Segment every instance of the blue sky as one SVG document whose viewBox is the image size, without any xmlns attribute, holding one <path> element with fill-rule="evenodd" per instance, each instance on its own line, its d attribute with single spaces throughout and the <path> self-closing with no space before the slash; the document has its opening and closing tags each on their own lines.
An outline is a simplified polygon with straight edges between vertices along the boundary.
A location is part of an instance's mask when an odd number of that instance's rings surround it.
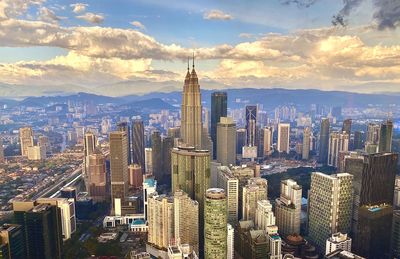
<svg viewBox="0 0 400 259">
<path fill-rule="evenodd" d="M 400 68 L 398 60 L 400 33 L 398 28 L 400 16 L 395 10 L 400 10 L 400 3 L 393 2 L 392 6 L 385 6 L 373 0 L 361 0 L 359 5 L 345 6 L 343 1 L 331 0 L 256 0 L 243 1 L 235 0 L 210 1 L 105 0 L 4 0 L 0 5 L 0 83 L 7 84 L 58 87 L 65 84 L 96 91 L 105 81 L 110 84 L 125 82 L 145 81 L 164 87 L 176 82 L 178 88 L 186 66 L 185 57 L 195 51 L 200 77 L 207 88 L 236 87 L 261 87 L 316 88 L 324 90 L 348 90 L 350 85 L 360 92 L 378 92 L 387 88 L 391 91 L 400 91 L 398 75 Z M 332 26 L 332 17 L 339 14 L 343 16 L 346 26 Z M 390 25 L 378 17 L 379 12 L 390 17 Z"/>
</svg>

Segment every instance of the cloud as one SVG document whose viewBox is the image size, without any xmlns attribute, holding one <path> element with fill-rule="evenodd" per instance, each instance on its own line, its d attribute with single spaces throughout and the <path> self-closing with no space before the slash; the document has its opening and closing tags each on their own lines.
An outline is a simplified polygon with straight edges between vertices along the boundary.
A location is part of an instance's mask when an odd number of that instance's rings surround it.
<svg viewBox="0 0 400 259">
<path fill-rule="evenodd" d="M 88 12 L 83 15 L 77 16 L 76 17 L 76 18 L 84 20 L 90 23 L 97 24 L 99 24 L 103 22 L 104 20 L 104 16 L 101 14 L 96 14 L 89 12 Z"/>
<path fill-rule="evenodd" d="M 26 12 L 31 5 L 40 6 L 46 1 L 44 0 L 1 0 L 0 3 L 0 20 L 3 20 L 16 17 L 22 14 L 26 13 Z"/>
<path fill-rule="evenodd" d="M 138 21 L 134 21 L 130 23 L 130 24 L 139 29 L 144 30 L 147 28 L 140 22 Z"/>
<path fill-rule="evenodd" d="M 41 7 L 39 10 L 38 18 L 43 21 L 52 22 L 57 22 L 61 20 L 61 17 L 59 17 L 51 10 L 45 7 Z"/>
<path fill-rule="evenodd" d="M 76 4 L 72 4 L 69 6 L 73 8 L 73 12 L 77 14 L 80 13 L 84 12 L 86 9 L 87 6 L 88 8 L 88 4 L 80 3 L 74 3 Z"/>
<path fill-rule="evenodd" d="M 239 36 L 240 38 L 244 38 L 249 39 L 254 37 L 254 35 L 250 33 L 240 33 Z"/>
<path fill-rule="evenodd" d="M 219 10 L 214 9 L 204 13 L 203 18 L 209 20 L 232 20 L 233 18 L 233 16 L 229 14 L 223 12 Z"/>
</svg>

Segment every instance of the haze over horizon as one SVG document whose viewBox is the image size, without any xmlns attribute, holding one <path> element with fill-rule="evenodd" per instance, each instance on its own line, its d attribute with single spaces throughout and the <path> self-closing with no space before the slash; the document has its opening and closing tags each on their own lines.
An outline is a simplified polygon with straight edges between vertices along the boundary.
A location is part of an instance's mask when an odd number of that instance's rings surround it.
<svg viewBox="0 0 400 259">
<path fill-rule="evenodd" d="M 0 93 L 4 96 L 24 96 L 56 93 L 87 92 L 113 96 L 117 95 L 140 94 L 156 91 L 170 92 L 181 89 L 187 65 L 187 59 L 194 51 L 196 68 L 203 89 L 256 88 L 317 89 L 327 91 L 335 90 L 365 93 L 400 92 L 400 31 L 398 27 L 400 19 L 400 3 L 395 1 L 378 1 L 374 0 L 352 1 L 309 0 L 237 1 L 230 3 L 222 1 L 184 1 L 129 1 L 123 0 L 107 1 L 5 0 L 0 3 Z"/>
</svg>

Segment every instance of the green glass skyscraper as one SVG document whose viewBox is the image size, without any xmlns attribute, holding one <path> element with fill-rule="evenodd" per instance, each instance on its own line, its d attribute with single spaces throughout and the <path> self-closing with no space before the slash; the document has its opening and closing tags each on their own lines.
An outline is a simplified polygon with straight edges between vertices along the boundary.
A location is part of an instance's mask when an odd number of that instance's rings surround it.
<svg viewBox="0 0 400 259">
<path fill-rule="evenodd" d="M 213 144 L 213 159 L 216 159 L 217 151 L 216 152 L 217 142 L 217 125 L 220 121 L 220 117 L 226 117 L 227 115 L 227 93 L 225 92 L 214 92 L 211 96 L 211 137 Z"/>
<path fill-rule="evenodd" d="M 319 160 L 318 160 L 320 163 L 327 164 L 328 160 L 329 139 L 330 129 L 330 123 L 328 118 L 323 118 L 321 122 L 320 133 L 320 137 L 319 156 Z"/>
</svg>

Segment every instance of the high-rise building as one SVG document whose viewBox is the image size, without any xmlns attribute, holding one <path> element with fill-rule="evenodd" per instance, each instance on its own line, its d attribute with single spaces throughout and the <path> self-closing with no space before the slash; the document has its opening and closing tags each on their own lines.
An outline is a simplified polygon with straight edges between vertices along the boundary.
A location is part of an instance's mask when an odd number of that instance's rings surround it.
<svg viewBox="0 0 400 259">
<path fill-rule="evenodd" d="M 127 137 L 127 164 L 130 164 L 131 162 L 131 151 L 130 146 L 131 148 L 130 141 L 131 137 L 130 128 L 128 122 L 124 121 L 121 121 L 117 123 L 117 130 L 123 132 L 125 132 Z"/>
<path fill-rule="evenodd" d="M 40 146 L 34 145 L 36 146 L 30 146 L 27 148 L 28 152 L 27 156 L 28 160 L 42 160 L 46 158 L 46 150 L 44 146 Z"/>
<path fill-rule="evenodd" d="M 84 146 L 84 154 L 82 171 L 85 184 L 87 190 L 89 190 L 90 186 L 89 187 L 90 182 L 89 177 L 89 156 L 93 153 L 96 148 L 96 138 L 95 134 L 89 131 L 84 134 L 83 144 Z"/>
<path fill-rule="evenodd" d="M 302 187 L 293 180 L 289 179 L 281 181 L 281 190 L 280 197 L 276 199 L 275 208 L 276 223 L 278 227 L 280 235 L 285 238 L 289 235 L 294 234 L 300 234 L 301 212 Z"/>
<path fill-rule="evenodd" d="M 330 135 L 329 141 L 328 152 L 328 163 L 326 163 L 330 166 L 337 167 L 335 168 L 339 167 L 339 153 L 343 151 L 348 151 L 349 147 L 349 134 L 345 133 L 333 132 Z"/>
<path fill-rule="evenodd" d="M 217 134 L 217 125 L 220 121 L 221 116 L 222 117 L 226 117 L 227 115 L 227 93 L 225 92 L 213 92 L 211 95 L 211 137 L 213 144 L 213 159 L 217 159 L 217 145 L 216 145 L 218 137 Z"/>
<path fill-rule="evenodd" d="M 190 146 L 192 146 L 198 149 L 202 148 L 201 143 L 202 145 L 202 112 L 201 97 L 200 86 L 198 82 L 198 78 L 196 72 L 194 68 L 194 59 L 193 62 L 193 68 L 191 74 L 189 71 L 189 66 L 188 68 L 184 84 L 182 96 L 181 117 L 181 136 L 184 143 Z"/>
<path fill-rule="evenodd" d="M 249 146 L 255 146 L 257 142 L 256 140 L 257 130 L 257 106 L 255 105 L 247 105 L 246 108 L 246 145 Z"/>
<path fill-rule="evenodd" d="M 161 149 L 161 158 L 162 164 L 161 169 L 163 173 L 163 182 L 167 182 L 170 183 L 171 179 L 171 151 L 174 146 L 174 140 L 171 136 L 167 136 L 162 138 Z"/>
<path fill-rule="evenodd" d="M 263 130 L 263 146 L 264 150 L 263 151 L 263 155 L 264 157 L 268 156 L 272 154 L 273 134 L 273 127 L 264 127 Z"/>
<path fill-rule="evenodd" d="M 58 206 L 46 204 L 37 204 L 34 202 L 14 202 L 13 204 L 14 216 L 15 222 L 23 227 L 25 234 L 25 240 L 27 256 L 26 258 L 35 259 L 62 259 L 62 233 L 61 212 Z"/>
<path fill-rule="evenodd" d="M 26 258 L 25 239 L 24 229 L 21 225 L 13 224 L 5 224 L 0 227 L 0 258 L 5 259 L 14 259 L 12 258 L 21 259 Z"/>
<path fill-rule="evenodd" d="M 227 259 L 234 259 L 234 251 L 235 253 L 234 244 L 234 229 L 232 225 L 228 223 L 227 226 Z"/>
<path fill-rule="evenodd" d="M 3 141 L 4 140 L 0 139 L 0 162 L 4 162 L 5 157 L 4 156 L 4 152 Z"/>
<path fill-rule="evenodd" d="M 247 185 L 243 187 L 242 206 L 242 220 L 251 220 L 255 221 L 256 210 L 257 208 L 257 203 L 259 200 L 263 200 L 267 199 L 267 188 L 268 184 L 266 179 L 262 178 L 250 178 Z"/>
<path fill-rule="evenodd" d="M 132 164 L 128 166 L 129 184 L 131 186 L 136 189 L 137 189 L 142 186 L 143 182 L 143 176 L 141 167 L 137 164 Z"/>
<path fill-rule="evenodd" d="M 363 149 L 363 134 L 364 136 L 363 132 L 359 131 L 355 131 L 354 133 L 354 137 L 353 148 L 355 150 Z"/>
<path fill-rule="evenodd" d="M 316 172 L 311 174 L 311 186 L 309 192 L 309 203 L 308 207 L 309 217 L 308 227 L 310 239 L 323 251 L 325 250 L 326 240 L 334 233 L 340 232 L 345 233 L 349 233 L 351 229 L 352 199 L 352 187 L 353 175 L 346 173 L 342 173 L 335 175 L 328 175 Z"/>
<path fill-rule="evenodd" d="M 391 251 L 391 256 L 394 258 L 399 258 L 400 256 L 400 210 L 394 210 L 393 214 L 392 231 Z"/>
<path fill-rule="evenodd" d="M 345 232 L 344 234 L 339 232 L 337 233 L 332 234 L 332 236 L 327 239 L 326 244 L 325 255 L 326 255 L 339 249 L 342 249 L 340 250 L 351 252 L 351 248 L 352 240 Z"/>
<path fill-rule="evenodd" d="M 377 144 L 379 143 L 380 133 L 380 125 L 372 123 L 371 122 L 368 126 L 366 140 L 366 142 L 373 144 Z"/>
<path fill-rule="evenodd" d="M 218 162 L 225 166 L 230 165 L 236 165 L 236 125 L 231 117 L 220 117 L 220 121 L 217 125 L 217 141 L 214 145 L 214 147 L 216 143 L 217 156 L 216 157 Z"/>
<path fill-rule="evenodd" d="M 145 172 L 148 174 L 152 174 L 153 171 L 152 166 L 152 148 L 145 148 Z"/>
<path fill-rule="evenodd" d="M 132 128 L 131 132 L 132 134 L 131 138 L 132 144 L 132 162 L 141 166 L 143 174 L 145 170 L 145 145 L 144 128 L 143 121 L 138 119 L 134 120 L 133 120 L 131 128 Z"/>
<path fill-rule="evenodd" d="M 236 130 L 236 154 L 242 154 L 242 149 L 246 144 L 246 129 L 242 128 Z"/>
<path fill-rule="evenodd" d="M 179 240 L 180 243 L 185 244 L 189 244 L 193 247 L 197 254 L 199 253 L 199 206 L 198 202 L 191 199 L 185 192 L 179 190 L 174 193 L 174 214 L 175 240 Z"/>
<path fill-rule="evenodd" d="M 207 189 L 205 196 L 204 218 L 205 224 L 204 222 L 205 254 L 205 259 L 227 258 L 227 225 L 226 202 L 226 197 L 224 189 L 215 188 Z"/>
<path fill-rule="evenodd" d="M 282 241 L 278 233 L 278 229 L 277 226 L 268 226 L 266 231 L 268 240 L 268 244 L 267 248 L 268 250 L 268 257 L 271 259 L 282 259 L 282 253 L 281 249 L 282 245 Z"/>
<path fill-rule="evenodd" d="M 38 146 L 43 147 L 45 151 L 43 152 L 48 153 L 52 152 L 51 151 L 51 148 L 49 138 L 46 136 L 39 136 L 38 141 Z"/>
<path fill-rule="evenodd" d="M 217 183 L 217 187 L 225 190 L 227 198 L 227 217 L 228 223 L 235 227 L 238 221 L 239 199 L 239 182 L 238 178 L 234 177 L 229 167 L 225 166 L 219 166 L 218 169 Z"/>
<path fill-rule="evenodd" d="M 272 205 L 269 200 L 261 200 L 257 201 L 257 206 L 255 218 L 255 226 L 259 229 L 261 229 L 267 231 L 267 227 L 276 225 L 275 224 L 276 219 L 275 217 L 272 209 Z"/>
<path fill-rule="evenodd" d="M 328 118 L 323 118 L 321 121 L 320 135 L 319 154 L 319 160 L 318 160 L 320 163 L 327 164 L 328 160 L 329 139 L 330 129 L 330 123 Z"/>
<path fill-rule="evenodd" d="M 106 160 L 104 156 L 99 149 L 95 149 L 88 157 L 88 170 L 87 175 L 88 185 L 87 183 L 89 195 L 96 201 L 104 201 L 108 199 L 107 194 L 108 192 L 107 187 L 106 164 Z"/>
<path fill-rule="evenodd" d="M 303 135 L 302 150 L 302 159 L 304 160 L 308 160 L 309 158 L 310 149 L 311 145 L 311 130 L 309 127 L 305 127 L 303 131 Z"/>
<path fill-rule="evenodd" d="M 153 132 L 151 136 L 152 159 L 152 172 L 158 182 L 161 182 L 163 177 L 162 164 L 162 153 L 161 136 L 159 131 L 153 131 Z"/>
<path fill-rule="evenodd" d="M 156 193 L 157 186 L 157 182 L 154 178 L 154 176 L 149 175 L 145 175 L 145 177 L 143 183 L 143 197 L 144 213 L 144 217 L 147 221 L 148 215 L 148 201 L 151 194 Z"/>
<path fill-rule="evenodd" d="M 352 119 L 345 119 L 343 122 L 342 128 L 342 132 L 344 132 L 350 135 L 351 133 Z"/>
<path fill-rule="evenodd" d="M 58 198 L 40 198 L 36 200 L 37 205 L 38 204 L 48 204 L 56 206 L 60 209 L 62 232 L 62 236 L 64 241 L 70 239 L 73 233 L 75 233 L 76 229 L 76 220 L 75 207 L 75 203 L 74 199 Z"/>
<path fill-rule="evenodd" d="M 19 138 L 20 142 L 21 154 L 23 156 L 28 156 L 28 147 L 33 146 L 34 144 L 32 127 L 23 127 L 19 129 Z"/>
<path fill-rule="evenodd" d="M 387 121 L 381 124 L 380 132 L 379 145 L 378 149 L 380 153 L 385 152 L 391 152 L 392 150 L 392 146 L 393 126 L 393 122 L 389 120 L 387 120 Z"/>
<path fill-rule="evenodd" d="M 154 194 L 150 194 L 148 201 L 148 215 L 147 219 L 148 223 L 148 242 L 154 246 L 160 249 L 167 249 L 169 245 L 170 241 L 174 236 L 174 201 L 173 197 L 163 195 L 159 195 L 156 193 L 152 193 Z"/>
<path fill-rule="evenodd" d="M 118 216 L 122 215 L 122 205 L 125 201 L 128 189 L 128 166 L 127 151 L 128 139 L 126 133 L 121 131 L 118 131 L 109 133 L 110 151 L 110 162 L 111 188 L 112 210 L 112 214 Z"/>
<path fill-rule="evenodd" d="M 288 154 L 290 151 L 290 124 L 284 123 L 279 123 L 278 128 L 278 139 L 277 148 L 278 152 L 283 152 Z"/>
</svg>

